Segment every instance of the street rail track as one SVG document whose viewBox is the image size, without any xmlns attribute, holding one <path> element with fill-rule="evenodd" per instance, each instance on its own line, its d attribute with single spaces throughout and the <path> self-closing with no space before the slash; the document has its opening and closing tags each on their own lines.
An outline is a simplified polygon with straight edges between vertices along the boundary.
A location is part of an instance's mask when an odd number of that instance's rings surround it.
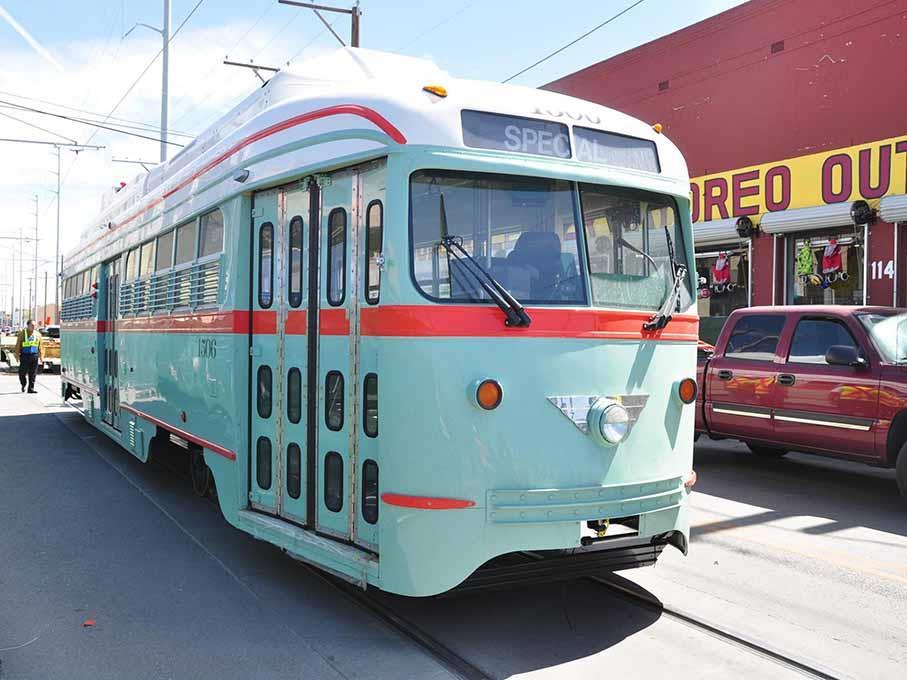
<svg viewBox="0 0 907 680">
<path fill-rule="evenodd" d="M 636 585 L 613 573 L 607 576 L 593 577 L 589 579 L 608 589 L 626 601 L 658 612 L 667 617 L 678 621 L 714 637 L 772 661 L 804 676 L 821 680 L 841 680 L 840 676 L 834 674 L 829 670 L 794 658 L 764 642 L 755 640 L 740 633 L 735 633 L 705 621 L 689 613 L 666 605 Z"/>
<path fill-rule="evenodd" d="M 841 680 L 841 676 L 812 663 L 796 659 L 764 642 L 753 639 L 741 633 L 736 633 L 703 620 L 690 613 L 667 605 L 634 583 L 614 573 L 608 575 L 585 577 L 611 592 L 624 601 L 656 612 L 748 652 L 767 659 L 803 676 L 820 680 Z M 369 612 L 379 620 L 428 654 L 455 676 L 464 680 L 487 680 L 495 677 L 477 666 L 421 627 L 395 611 L 371 592 L 321 570 L 304 562 L 300 562 L 311 574 L 354 603 Z M 153 461 L 159 469 L 185 480 L 191 480 L 190 474 L 158 456 Z M 538 559 L 532 552 L 523 552 L 528 559 Z M 80 411 L 74 404 L 67 403 L 74 411 Z M 51 392 L 45 385 L 37 385 Z"/>
</svg>

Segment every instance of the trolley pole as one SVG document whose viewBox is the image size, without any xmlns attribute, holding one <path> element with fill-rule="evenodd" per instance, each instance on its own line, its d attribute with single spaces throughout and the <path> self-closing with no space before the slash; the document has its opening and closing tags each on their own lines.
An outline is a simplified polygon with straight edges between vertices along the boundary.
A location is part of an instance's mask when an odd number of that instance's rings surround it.
<svg viewBox="0 0 907 680">
<path fill-rule="evenodd" d="M 348 9 L 335 7 L 307 2 L 302 2 L 295 0 L 278 0 L 279 4 L 289 5 L 303 8 L 312 9 L 317 16 L 325 26 L 341 44 L 345 46 L 344 42 L 322 15 L 321 11 L 349 14 L 351 17 L 351 28 L 350 47 L 360 47 L 360 21 L 361 13 L 358 0 L 354 4 L 352 8 Z"/>
</svg>

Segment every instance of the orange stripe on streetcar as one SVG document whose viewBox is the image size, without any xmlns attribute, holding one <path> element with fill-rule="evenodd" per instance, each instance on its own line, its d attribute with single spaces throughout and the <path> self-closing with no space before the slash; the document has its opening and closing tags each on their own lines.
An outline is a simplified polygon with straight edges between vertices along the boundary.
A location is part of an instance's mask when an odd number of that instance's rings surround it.
<svg viewBox="0 0 907 680">
<path fill-rule="evenodd" d="M 319 335 L 343 336 L 350 334 L 350 326 L 346 311 L 343 307 L 336 309 L 321 309 L 319 316 Z"/>
<path fill-rule="evenodd" d="M 471 500 L 433 497 L 416 496 L 392 493 L 385 493 L 380 496 L 382 500 L 385 504 L 401 507 L 432 510 L 444 510 L 469 508 L 475 506 L 475 502 Z"/>
<path fill-rule="evenodd" d="M 429 305 L 387 306 L 363 309 L 361 313 L 361 336 L 421 337 L 530 337 L 606 339 L 654 340 L 693 342 L 698 341 L 698 316 L 675 314 L 671 323 L 660 331 L 644 332 L 641 325 L 651 317 L 651 313 L 619 310 L 527 308 L 533 323 L 527 328 L 505 326 L 503 314 L 496 306 L 442 305 Z"/>
</svg>

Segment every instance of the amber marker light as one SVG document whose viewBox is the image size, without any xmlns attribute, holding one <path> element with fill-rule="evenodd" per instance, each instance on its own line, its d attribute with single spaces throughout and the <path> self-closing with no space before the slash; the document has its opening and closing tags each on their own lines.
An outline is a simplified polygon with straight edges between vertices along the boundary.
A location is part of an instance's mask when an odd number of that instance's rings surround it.
<svg viewBox="0 0 907 680">
<path fill-rule="evenodd" d="M 684 482 L 684 486 L 687 491 L 690 491 L 697 481 L 698 476 L 695 470 L 691 470 L 690 474 Z"/>
<path fill-rule="evenodd" d="M 657 134 L 661 134 L 663 130 L 663 125 L 660 123 L 656 123 L 652 125 L 652 128 Z"/>
<path fill-rule="evenodd" d="M 498 407 L 502 401 L 503 395 L 502 389 L 499 383 L 492 379 L 485 379 L 480 382 L 476 390 L 476 400 L 479 406 L 485 410 L 492 410 Z"/>
<path fill-rule="evenodd" d="M 446 88 L 442 86 L 438 85 L 427 85 L 422 88 L 424 92 L 425 91 L 435 95 L 439 97 L 444 98 L 448 95 Z"/>
<path fill-rule="evenodd" d="M 680 400 L 685 404 L 689 404 L 696 400 L 697 392 L 697 384 L 695 380 L 691 378 L 687 378 L 680 381 L 677 389 Z"/>
</svg>

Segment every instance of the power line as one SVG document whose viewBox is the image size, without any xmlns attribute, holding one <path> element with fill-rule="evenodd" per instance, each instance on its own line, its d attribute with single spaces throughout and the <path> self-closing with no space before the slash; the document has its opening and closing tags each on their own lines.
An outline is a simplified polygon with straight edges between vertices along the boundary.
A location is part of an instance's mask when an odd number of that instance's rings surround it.
<svg viewBox="0 0 907 680">
<path fill-rule="evenodd" d="M 473 0 L 469 0 L 456 11 L 433 25 L 429 28 L 419 34 L 405 45 L 396 49 L 395 52 L 402 52 L 418 42 L 427 35 L 455 18 L 467 10 L 474 4 Z"/>
<path fill-rule="evenodd" d="M 44 104 L 66 110 L 93 116 L 100 118 L 104 118 L 104 114 L 93 111 L 61 104 L 55 101 L 32 97 L 27 96 L 7 91 L 0 90 L 0 94 L 18 99 Z M 159 126 L 155 124 L 151 124 L 112 116 L 108 116 L 107 119 L 121 125 L 119 127 L 133 127 L 137 129 L 159 130 Z M 190 133 L 168 129 L 169 134 L 182 137 L 193 138 L 197 136 Z"/>
<path fill-rule="evenodd" d="M 133 132 L 118 128 L 103 125 L 95 122 L 33 108 L 27 107 L 2 100 L 0 100 L 0 104 L 5 104 L 19 110 L 28 111 L 39 114 L 62 119 L 77 123 L 111 131 L 121 134 L 158 142 L 163 141 L 158 137 L 154 137 Z M 185 145 L 170 141 L 164 142 L 181 148 Z M 92 138 L 97 132 L 97 128 L 92 135 Z"/>
<path fill-rule="evenodd" d="M 63 135 L 31 123 L 15 117 L 5 113 L 0 112 L 0 116 L 2 116 L 38 130 L 61 138 L 69 142 L 75 143 L 76 141 Z"/>
<path fill-rule="evenodd" d="M 110 123 L 118 129 L 125 130 L 137 130 L 141 132 L 156 133 L 159 128 L 156 126 L 151 127 L 132 125 L 117 123 Z M 100 122 L 94 119 L 83 118 L 72 116 L 67 119 L 84 124 L 93 125 Z M 0 103 L 0 109 L 7 109 L 15 111 L 27 111 L 22 106 L 15 103 L 10 104 Z M 195 136 L 187 134 L 173 135 L 192 139 Z M 55 112 L 45 112 L 50 116 Z"/>
<path fill-rule="evenodd" d="M 104 123 L 112 115 L 136 86 L 164 51 L 164 47 L 162 47 L 117 102 L 104 119 Z M 166 45 L 170 45 L 180 31 L 203 3 L 205 0 L 199 0 L 172 34 Z M 95 130 L 86 141 L 86 143 L 90 142 L 99 131 Z"/>
<path fill-rule="evenodd" d="M 503 81 L 501 82 L 506 83 L 527 72 L 587 37 L 598 30 L 614 21 L 631 10 L 644 2 L 646 0 L 637 0 L 635 2 L 590 30 L 551 53 L 527 67 L 521 70 Z"/>
</svg>

